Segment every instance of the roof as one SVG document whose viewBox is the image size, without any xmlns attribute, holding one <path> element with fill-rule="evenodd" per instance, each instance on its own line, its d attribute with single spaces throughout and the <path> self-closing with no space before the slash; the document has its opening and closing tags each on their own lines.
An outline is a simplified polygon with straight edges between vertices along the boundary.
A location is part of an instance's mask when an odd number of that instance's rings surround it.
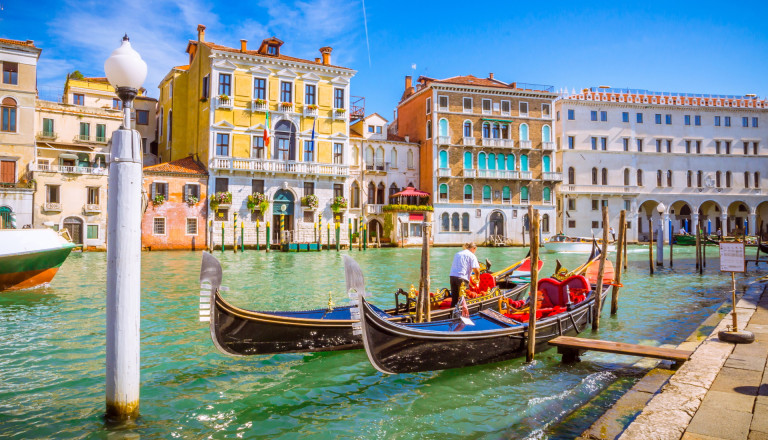
<svg viewBox="0 0 768 440">
<path fill-rule="evenodd" d="M 155 165 L 144 167 L 144 172 L 157 173 L 195 174 L 203 176 L 208 174 L 205 168 L 191 156 L 171 162 L 166 162 Z"/>
<path fill-rule="evenodd" d="M 256 50 L 247 50 L 243 52 L 239 49 L 232 48 L 208 42 L 200 42 L 190 39 L 189 44 L 203 44 L 214 50 L 257 56 L 265 58 L 274 58 L 282 60 L 298 62 L 322 66 L 330 67 L 347 70 L 354 70 L 349 68 L 333 65 L 326 65 L 321 62 L 297 58 L 284 55 L 272 55 L 260 53 Z"/>
<path fill-rule="evenodd" d="M 483 86 L 491 87 L 510 88 L 510 85 L 504 82 L 495 79 L 483 78 L 478 78 L 472 75 L 468 75 L 466 76 L 457 76 L 441 80 L 425 77 L 419 77 L 419 82 L 423 79 L 429 82 L 442 83 L 466 85 Z"/>
<path fill-rule="evenodd" d="M 78 80 L 85 81 L 96 82 L 105 83 L 109 84 L 108 78 L 104 77 L 84 77 Z M 79 79 L 73 78 L 71 79 L 75 80 Z"/>
<path fill-rule="evenodd" d="M 361 138 L 363 137 L 361 133 L 357 132 L 351 125 L 349 131 L 349 136 L 352 138 Z"/>
<path fill-rule="evenodd" d="M 172 69 L 176 69 L 186 71 L 189 69 L 190 65 L 179 65 L 181 66 L 176 66 Z"/>
<path fill-rule="evenodd" d="M 32 40 L 28 40 L 24 41 L 1 38 L 0 39 L 0 43 L 8 44 L 27 47 L 39 49 L 35 46 L 34 45 L 34 41 Z"/>
<path fill-rule="evenodd" d="M 386 122 L 390 122 L 387 119 L 375 112 L 374 113 L 367 116 L 363 119 L 367 120 L 370 118 L 374 117 L 372 116 L 376 116 L 378 117 Z"/>
<path fill-rule="evenodd" d="M 407 142 L 404 137 L 394 134 L 388 132 L 387 135 L 387 140 L 390 141 L 403 142 Z"/>
</svg>

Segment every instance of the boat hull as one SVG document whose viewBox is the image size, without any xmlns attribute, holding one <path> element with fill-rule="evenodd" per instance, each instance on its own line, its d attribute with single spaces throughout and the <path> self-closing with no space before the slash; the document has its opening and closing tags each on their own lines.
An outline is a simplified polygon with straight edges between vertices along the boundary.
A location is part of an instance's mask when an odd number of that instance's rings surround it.
<svg viewBox="0 0 768 440">
<path fill-rule="evenodd" d="M 70 253 L 74 245 L 63 245 L 62 247 L 0 256 L 0 291 L 26 289 L 42 285 L 50 282 Z"/>
</svg>

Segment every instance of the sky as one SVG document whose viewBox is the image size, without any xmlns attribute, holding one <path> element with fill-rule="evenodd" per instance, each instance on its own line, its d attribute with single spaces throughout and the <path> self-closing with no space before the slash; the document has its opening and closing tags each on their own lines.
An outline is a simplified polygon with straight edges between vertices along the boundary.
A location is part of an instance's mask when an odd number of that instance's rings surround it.
<svg viewBox="0 0 768 440">
<path fill-rule="evenodd" d="M 439 78 L 470 74 L 486 78 L 491 71 L 502 81 L 553 85 L 557 91 L 605 85 L 662 91 L 725 94 L 754 93 L 763 98 L 768 96 L 768 1 L 747 1 L 734 4 L 719 2 L 612 2 L 527 2 L 487 0 L 479 3 L 462 1 L 340 0 L 254 0 L 237 2 L 190 0 L 133 0 L 126 2 L 79 0 L 0 0 L 0 38 L 32 40 L 43 49 L 38 68 L 38 85 L 42 95 L 63 89 L 66 73 L 79 69 L 85 76 L 104 76 L 103 63 L 127 32 L 134 47 L 148 64 L 148 77 L 145 84 L 150 96 L 157 96 L 157 85 L 172 66 L 187 64 L 186 43 L 195 38 L 198 23 L 206 25 L 206 41 L 238 48 L 240 39 L 248 39 L 249 48 L 256 48 L 263 39 L 274 35 L 284 41 L 281 53 L 310 60 L 320 56 L 319 47 L 332 46 L 332 63 L 357 70 L 351 84 L 351 95 L 366 97 L 366 114 L 376 112 L 390 120 L 403 91 L 405 75 Z"/>
</svg>

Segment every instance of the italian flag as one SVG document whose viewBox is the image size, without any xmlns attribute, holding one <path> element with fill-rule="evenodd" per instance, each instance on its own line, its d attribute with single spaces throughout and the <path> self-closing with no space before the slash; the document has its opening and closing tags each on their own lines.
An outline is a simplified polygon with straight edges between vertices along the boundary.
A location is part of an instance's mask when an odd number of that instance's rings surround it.
<svg viewBox="0 0 768 440">
<path fill-rule="evenodd" d="M 267 110 L 266 115 L 265 127 L 264 129 L 263 138 L 265 147 L 269 147 L 269 140 L 270 142 L 269 134 L 270 116 L 268 111 Z"/>
</svg>

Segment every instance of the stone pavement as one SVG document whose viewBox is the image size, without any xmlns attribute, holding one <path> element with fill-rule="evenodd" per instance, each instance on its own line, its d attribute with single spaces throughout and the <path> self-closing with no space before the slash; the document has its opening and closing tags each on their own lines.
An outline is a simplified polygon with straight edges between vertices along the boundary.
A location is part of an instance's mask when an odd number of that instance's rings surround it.
<svg viewBox="0 0 768 440">
<path fill-rule="evenodd" d="M 692 356 L 645 405 L 643 410 L 618 438 L 622 440 L 646 439 L 693 440 L 768 440 L 768 284 L 762 289 L 747 293 L 737 304 L 737 314 L 740 328 L 747 322 L 746 329 L 755 333 L 756 340 L 753 344 L 739 345 L 721 342 L 717 338 L 717 333 L 731 323 L 731 314 L 727 315 L 698 347 Z"/>
</svg>

